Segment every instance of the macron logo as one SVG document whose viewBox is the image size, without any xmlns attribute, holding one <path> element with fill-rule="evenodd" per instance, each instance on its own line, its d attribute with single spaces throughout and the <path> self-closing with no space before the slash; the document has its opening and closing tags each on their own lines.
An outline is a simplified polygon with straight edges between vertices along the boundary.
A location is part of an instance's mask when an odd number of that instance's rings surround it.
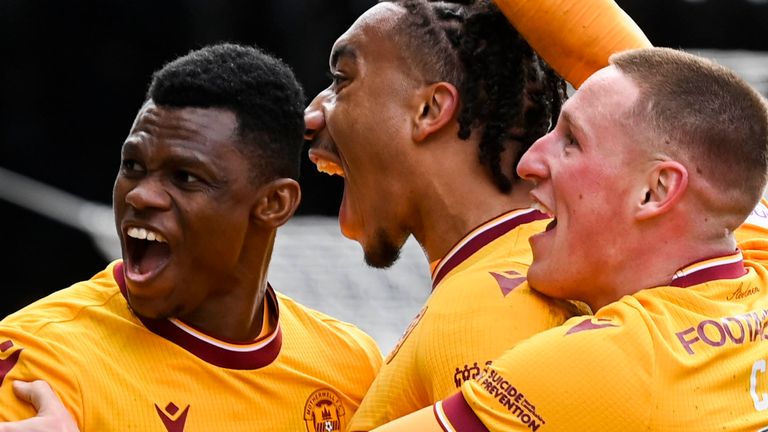
<svg viewBox="0 0 768 432">
<path fill-rule="evenodd" d="M 162 421 L 165 427 L 167 432 L 184 432 L 185 423 L 190 406 L 188 404 L 182 413 L 177 416 L 179 409 L 176 405 L 171 402 L 162 410 L 156 403 L 155 406 L 156 410 Z M 174 420 L 173 417 L 177 417 Z"/>
<path fill-rule="evenodd" d="M 501 290 L 504 297 L 505 297 L 512 291 L 520 285 L 526 280 L 526 277 L 519 273 L 515 271 L 506 271 L 502 273 L 490 272 L 490 273 L 496 280 Z"/>
<path fill-rule="evenodd" d="M 19 349 L 11 353 L 6 359 L 0 359 L 0 384 L 1 386 L 6 376 L 10 371 L 17 363 L 21 353 L 24 349 Z M 0 353 L 5 353 L 14 346 L 13 342 L 11 340 L 7 340 L 4 342 L 0 343 Z"/>
</svg>

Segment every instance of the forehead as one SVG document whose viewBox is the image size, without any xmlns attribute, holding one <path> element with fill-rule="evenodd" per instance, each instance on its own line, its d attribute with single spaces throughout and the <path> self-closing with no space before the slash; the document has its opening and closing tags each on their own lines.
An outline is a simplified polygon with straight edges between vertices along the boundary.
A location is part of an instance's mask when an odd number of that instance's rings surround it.
<svg viewBox="0 0 768 432">
<path fill-rule="evenodd" d="M 362 62 L 371 62 L 397 53 L 392 35 L 399 18 L 406 12 L 403 8 L 392 3 L 385 2 L 377 4 L 369 9 L 358 18 L 347 31 L 336 40 L 331 53 L 330 62 L 332 67 L 341 59 L 349 59 Z"/>
<path fill-rule="evenodd" d="M 633 81 L 613 66 L 609 66 L 598 71 L 592 75 L 564 105 L 562 115 L 563 119 L 574 129 L 583 131 L 589 137 L 608 134 L 627 134 L 626 127 L 634 123 L 632 112 L 639 96 L 639 88 Z"/>
<path fill-rule="evenodd" d="M 189 146 L 193 145 L 206 146 L 213 144 L 219 145 L 223 144 L 234 145 L 236 138 L 237 120 L 235 114 L 228 110 L 216 108 L 178 108 L 157 106 L 153 101 L 149 100 L 141 108 L 133 124 L 127 141 L 137 140 L 142 141 L 148 139 L 171 142 Z"/>
</svg>

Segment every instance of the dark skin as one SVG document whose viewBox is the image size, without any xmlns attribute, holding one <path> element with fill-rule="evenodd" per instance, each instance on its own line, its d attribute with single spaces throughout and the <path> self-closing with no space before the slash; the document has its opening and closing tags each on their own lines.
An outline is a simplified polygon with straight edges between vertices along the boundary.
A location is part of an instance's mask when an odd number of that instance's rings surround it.
<svg viewBox="0 0 768 432">
<path fill-rule="evenodd" d="M 330 56 L 329 66 L 333 81 L 329 87 L 318 94 L 305 110 L 306 138 L 311 140 L 310 158 L 314 161 L 330 161 L 344 171 L 344 197 L 339 214 L 339 224 L 344 235 L 361 243 L 368 264 L 378 267 L 388 267 L 397 259 L 397 253 L 411 234 L 416 238 L 431 262 L 440 259 L 462 238 L 474 228 L 505 211 L 530 206 L 529 185 L 522 181 L 516 183 L 510 193 L 501 192 L 478 160 L 476 137 L 466 141 L 457 137 L 458 90 L 448 82 L 429 83 L 424 81 L 395 41 L 393 24 L 406 9 L 390 3 L 379 3 L 363 14 L 336 42 Z M 513 165 L 506 153 L 504 167 Z"/>
<path fill-rule="evenodd" d="M 237 134 L 237 119 L 233 113 L 223 109 L 175 108 L 159 107 L 149 100 L 141 109 L 123 146 L 121 167 L 115 182 L 113 198 L 116 224 L 122 247 L 129 304 L 136 314 L 152 318 L 175 318 L 213 337 L 244 342 L 253 340 L 261 331 L 267 271 L 277 227 L 285 223 L 294 213 L 300 200 L 300 188 L 295 180 L 283 178 L 273 180 L 255 179 L 249 161 L 240 149 L 242 144 Z"/>
</svg>

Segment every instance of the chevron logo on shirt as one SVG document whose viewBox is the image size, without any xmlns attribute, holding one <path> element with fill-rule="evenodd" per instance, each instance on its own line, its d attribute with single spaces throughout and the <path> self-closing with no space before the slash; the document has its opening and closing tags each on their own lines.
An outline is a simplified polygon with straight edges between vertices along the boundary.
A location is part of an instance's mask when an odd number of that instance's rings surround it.
<svg viewBox="0 0 768 432">
<path fill-rule="evenodd" d="M 167 432 L 183 432 L 187 416 L 190 406 L 187 405 L 183 412 L 177 416 L 179 409 L 174 403 L 170 402 L 163 410 L 156 403 L 155 406 L 156 410 L 162 421 L 165 427 Z"/>
<path fill-rule="evenodd" d="M 610 327 L 618 327 L 618 325 L 613 323 L 607 319 L 599 319 L 587 318 L 569 329 L 566 333 L 566 336 L 572 334 L 580 332 L 589 330 L 593 330 Z"/>
<path fill-rule="evenodd" d="M 499 286 L 504 297 L 505 297 L 512 291 L 526 281 L 526 277 L 519 273 L 515 271 L 506 271 L 502 273 L 490 272 L 490 273 L 496 280 Z"/>
<path fill-rule="evenodd" d="M 18 349 L 5 358 L 0 360 L 0 384 L 1 386 L 7 374 L 11 371 L 18 361 L 21 353 L 24 349 Z M 0 353 L 4 353 L 11 349 L 14 345 L 11 340 L 7 340 L 4 342 L 0 343 Z"/>
</svg>

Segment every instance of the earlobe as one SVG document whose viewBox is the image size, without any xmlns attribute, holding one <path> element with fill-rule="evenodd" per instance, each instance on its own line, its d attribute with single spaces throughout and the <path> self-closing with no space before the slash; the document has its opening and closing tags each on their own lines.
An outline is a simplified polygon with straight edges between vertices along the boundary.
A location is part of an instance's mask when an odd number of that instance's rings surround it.
<svg viewBox="0 0 768 432">
<path fill-rule="evenodd" d="M 636 216 L 638 220 L 649 219 L 667 212 L 673 208 L 681 200 L 688 185 L 688 175 L 687 170 L 681 163 L 674 161 L 663 161 L 657 163 L 649 174 L 647 183 L 642 192 L 637 209 Z"/>
<path fill-rule="evenodd" d="M 415 142 L 421 142 L 433 133 L 439 130 L 452 120 L 458 108 L 458 90 L 452 84 L 445 82 L 438 82 L 425 87 L 420 91 L 421 102 L 417 114 L 414 116 L 412 137 Z"/>
<path fill-rule="evenodd" d="M 295 180 L 288 178 L 280 178 L 267 183 L 260 188 L 258 198 L 252 212 L 253 219 L 260 225 L 271 228 L 276 228 L 285 224 L 294 214 L 299 204 L 301 197 L 300 185 Z"/>
</svg>

